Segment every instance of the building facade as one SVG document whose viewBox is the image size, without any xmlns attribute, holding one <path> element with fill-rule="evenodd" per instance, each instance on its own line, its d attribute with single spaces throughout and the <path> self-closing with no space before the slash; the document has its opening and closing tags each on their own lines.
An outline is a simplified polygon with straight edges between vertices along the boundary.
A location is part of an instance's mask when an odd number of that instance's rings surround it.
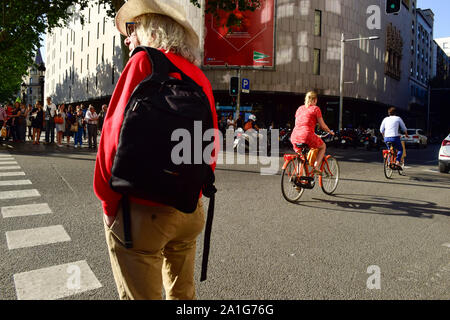
<svg viewBox="0 0 450 320">
<path fill-rule="evenodd" d="M 27 105 L 30 104 L 34 106 L 37 101 L 42 101 L 43 99 L 44 87 L 45 79 L 44 75 L 45 71 L 45 65 L 43 61 L 40 49 L 38 49 L 34 62 L 34 65 L 29 67 L 28 70 L 27 75 L 23 77 L 23 82 L 21 86 L 21 101 Z"/>
<path fill-rule="evenodd" d="M 433 65 L 432 78 L 436 78 L 442 80 L 446 80 L 450 78 L 450 57 L 439 44 L 435 41 L 433 41 Z"/>
<path fill-rule="evenodd" d="M 395 106 L 406 112 L 411 109 L 412 99 L 411 83 L 417 81 L 419 85 L 425 84 L 424 80 L 432 71 L 428 68 L 418 75 L 411 72 L 431 65 L 430 61 L 424 63 L 413 48 L 419 45 L 416 36 L 419 23 L 432 40 L 432 27 L 428 23 L 430 14 L 421 12 L 419 19 L 414 0 L 402 0 L 402 8 L 398 15 L 386 15 L 384 11 L 385 0 L 277 0 L 275 15 L 275 67 L 271 70 L 241 70 L 241 76 L 249 79 L 251 84 L 250 93 L 241 95 L 241 104 L 250 112 L 255 113 L 262 124 L 267 125 L 273 121 L 276 125 L 293 124 L 295 111 L 303 102 L 305 93 L 310 90 L 316 90 L 319 94 L 319 105 L 328 124 L 336 130 L 338 123 L 338 115 L 341 33 L 346 39 L 373 36 L 380 36 L 379 40 L 372 41 L 364 40 L 346 43 L 345 53 L 344 92 L 344 126 L 359 124 L 377 126 L 385 114 L 388 106 Z M 120 44 L 121 38 L 114 26 L 113 20 L 106 17 L 106 8 L 93 6 L 85 11 L 86 23 L 83 28 L 76 17 L 67 28 L 55 29 L 53 34 L 47 36 L 47 73 L 46 94 L 54 97 L 57 102 L 75 103 L 82 101 L 96 101 L 107 102 L 123 67 Z M 217 69 L 202 67 L 211 82 L 219 112 L 233 105 L 234 101 L 228 92 L 230 78 L 236 75 L 236 70 Z M 202 49 L 204 42 L 204 15 L 201 9 L 194 7 L 189 0 L 179 0 L 186 10 L 188 18 L 200 36 Z M 374 16 L 378 21 L 378 27 L 370 26 L 369 22 Z M 431 47 L 431 41 L 424 47 L 421 38 L 420 50 Z M 431 50 L 427 57 L 431 60 Z"/>
<path fill-rule="evenodd" d="M 433 40 L 441 47 L 441 49 L 447 54 L 445 55 L 450 56 L 450 37 L 446 37 L 448 38 L 438 38 Z"/>
<path fill-rule="evenodd" d="M 410 83 L 411 95 L 410 108 L 419 120 L 424 109 L 427 109 L 428 105 L 429 91 L 429 81 L 432 77 L 433 65 L 433 35 L 434 15 L 432 11 L 428 9 L 426 10 L 416 9 L 415 16 L 415 33 L 411 48 L 411 51 L 413 58 L 411 65 Z M 424 124 L 420 122 L 416 122 L 418 126 L 423 127 Z"/>
<path fill-rule="evenodd" d="M 47 66 L 45 92 L 45 96 L 51 96 L 56 103 L 74 103 L 99 100 L 108 100 L 111 95 L 123 68 L 122 58 L 121 39 L 120 33 L 116 30 L 113 19 L 106 16 L 107 9 L 101 5 L 95 5 L 84 10 L 85 24 L 81 24 L 79 15 L 74 14 L 67 27 L 54 29 L 53 34 L 47 34 L 46 44 L 47 58 L 46 56 Z"/>
</svg>

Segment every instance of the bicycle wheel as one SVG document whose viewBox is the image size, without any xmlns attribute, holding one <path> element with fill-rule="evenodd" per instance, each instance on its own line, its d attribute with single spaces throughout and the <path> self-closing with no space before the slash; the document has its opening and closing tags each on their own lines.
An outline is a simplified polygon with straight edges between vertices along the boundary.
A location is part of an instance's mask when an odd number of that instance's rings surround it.
<svg viewBox="0 0 450 320">
<path fill-rule="evenodd" d="M 335 191 L 338 185 L 340 172 L 339 167 L 338 161 L 333 157 L 329 157 L 326 161 L 323 166 L 323 171 L 322 176 L 319 177 L 319 181 L 322 189 L 325 194 L 330 195 Z"/>
<path fill-rule="evenodd" d="M 391 179 L 393 173 L 393 169 L 390 166 L 392 162 L 393 155 L 390 153 L 389 153 L 384 160 L 384 172 L 385 176 L 387 179 Z"/>
<path fill-rule="evenodd" d="M 286 168 L 282 172 L 281 185 L 281 189 L 283 197 L 288 201 L 294 203 L 299 200 L 303 193 L 304 189 L 296 186 L 294 182 L 302 173 L 303 166 L 298 159 L 293 159 L 288 162 Z"/>
</svg>

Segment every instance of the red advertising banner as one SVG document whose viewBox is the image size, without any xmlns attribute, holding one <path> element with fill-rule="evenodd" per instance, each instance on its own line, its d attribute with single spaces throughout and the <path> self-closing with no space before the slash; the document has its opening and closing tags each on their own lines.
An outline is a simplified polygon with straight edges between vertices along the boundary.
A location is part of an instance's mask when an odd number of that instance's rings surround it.
<svg viewBox="0 0 450 320">
<path fill-rule="evenodd" d="M 238 8 L 232 12 L 235 16 L 241 20 L 241 24 L 238 26 L 226 27 L 228 16 L 232 13 L 219 10 L 219 19 L 214 18 L 212 14 L 205 14 L 205 19 L 206 31 L 204 49 L 204 66 L 218 67 L 231 66 L 235 66 L 255 68 L 274 68 L 274 30 L 275 0 L 261 0 L 261 6 L 253 12 L 249 10 L 240 12 Z"/>
</svg>

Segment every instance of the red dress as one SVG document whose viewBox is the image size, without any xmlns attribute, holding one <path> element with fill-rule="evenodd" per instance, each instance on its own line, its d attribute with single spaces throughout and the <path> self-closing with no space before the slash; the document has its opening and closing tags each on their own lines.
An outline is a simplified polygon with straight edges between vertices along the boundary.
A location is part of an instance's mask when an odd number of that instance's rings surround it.
<svg viewBox="0 0 450 320">
<path fill-rule="evenodd" d="M 294 149 L 297 153 L 300 149 L 296 147 L 296 144 L 300 144 L 302 143 L 307 144 L 310 148 L 315 149 L 320 147 L 324 143 L 314 132 L 318 119 L 322 117 L 321 111 L 319 107 L 315 106 L 311 106 L 307 107 L 304 105 L 299 107 L 295 115 L 296 119 L 295 126 L 291 136 L 291 140 Z"/>
</svg>

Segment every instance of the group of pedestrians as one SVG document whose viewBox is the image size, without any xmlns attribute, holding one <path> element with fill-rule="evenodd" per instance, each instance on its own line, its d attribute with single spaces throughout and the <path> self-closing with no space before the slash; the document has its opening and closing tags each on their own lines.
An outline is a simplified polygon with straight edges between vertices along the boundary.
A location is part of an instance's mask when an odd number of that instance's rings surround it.
<svg viewBox="0 0 450 320">
<path fill-rule="evenodd" d="M 95 108 L 90 104 L 88 109 L 82 104 L 75 106 L 62 104 L 57 106 L 53 103 L 50 97 L 48 97 L 44 106 L 40 100 L 36 102 L 33 108 L 32 104 L 27 105 L 16 101 L 14 105 L 7 103 L 4 108 L 0 106 L 0 121 L 1 133 L 0 141 L 6 140 L 7 141 L 11 140 L 16 143 L 25 143 L 28 129 L 28 139 L 34 142 L 32 144 L 40 144 L 41 131 L 45 130 L 45 140 L 44 144 L 55 144 L 55 130 L 56 132 L 56 143 L 57 147 L 63 147 L 64 136 L 66 139 L 66 146 L 69 147 L 71 143 L 70 139 L 73 138 L 74 148 L 82 147 L 83 139 L 88 139 L 88 148 L 97 149 L 97 135 L 99 130 L 101 131 L 103 122 L 107 109 L 107 105 L 103 105 L 101 111 L 97 114 Z"/>
</svg>

